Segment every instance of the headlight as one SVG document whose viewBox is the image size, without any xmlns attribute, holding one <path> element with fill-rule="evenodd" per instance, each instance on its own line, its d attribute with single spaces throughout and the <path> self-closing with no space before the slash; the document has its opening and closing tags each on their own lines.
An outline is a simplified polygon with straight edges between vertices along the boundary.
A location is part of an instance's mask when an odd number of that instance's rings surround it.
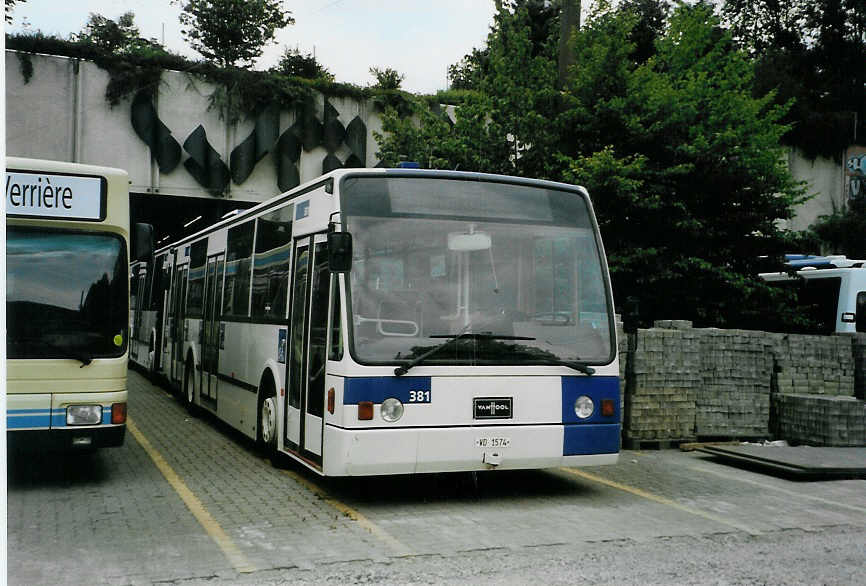
<svg viewBox="0 0 866 586">
<path fill-rule="evenodd" d="M 404 407 L 401 401 L 395 398 L 386 398 L 381 405 L 381 415 L 384 420 L 388 422 L 394 422 L 398 420 L 402 417 L 404 411 Z"/>
<path fill-rule="evenodd" d="M 594 413 L 594 404 L 591 398 L 582 394 L 575 400 L 574 410 L 577 417 L 581 419 L 587 419 Z"/>
<path fill-rule="evenodd" d="M 70 426 L 77 425 L 95 425 L 101 423 L 102 417 L 102 406 L 98 405 L 71 405 L 67 407 L 66 420 L 66 424 Z"/>
</svg>

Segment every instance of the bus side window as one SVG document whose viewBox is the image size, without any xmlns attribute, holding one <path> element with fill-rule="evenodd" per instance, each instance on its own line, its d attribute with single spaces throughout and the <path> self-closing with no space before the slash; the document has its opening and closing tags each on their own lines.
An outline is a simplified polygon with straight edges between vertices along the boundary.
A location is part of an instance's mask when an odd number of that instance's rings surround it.
<svg viewBox="0 0 866 586">
<path fill-rule="evenodd" d="M 866 332 L 866 291 L 862 291 L 857 294 L 856 311 L 856 332 Z"/>
<path fill-rule="evenodd" d="M 251 260 L 253 245 L 254 224 L 252 220 L 228 229 L 222 314 L 228 316 L 247 317 L 249 312 L 249 302 L 251 282 Z"/>
<path fill-rule="evenodd" d="M 204 287 L 205 265 L 207 249 L 207 238 L 191 245 L 189 275 L 186 312 L 188 317 L 193 318 L 201 318 L 203 315 L 203 301 Z"/>
<path fill-rule="evenodd" d="M 284 319 L 286 314 L 291 255 L 292 227 L 292 214 L 293 206 L 289 205 L 264 215 L 258 219 L 254 250 L 252 286 L 252 314 L 253 318 L 276 319 Z"/>
</svg>

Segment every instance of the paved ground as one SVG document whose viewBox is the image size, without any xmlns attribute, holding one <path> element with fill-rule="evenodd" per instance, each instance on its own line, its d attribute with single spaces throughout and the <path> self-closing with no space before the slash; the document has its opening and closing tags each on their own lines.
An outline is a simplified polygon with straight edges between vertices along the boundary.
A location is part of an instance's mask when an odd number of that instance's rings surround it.
<svg viewBox="0 0 866 586">
<path fill-rule="evenodd" d="M 866 480 L 795 482 L 721 464 L 708 455 L 671 451 L 624 452 L 618 466 L 544 471 L 358 479 L 322 479 L 298 467 L 275 469 L 244 439 L 208 417 L 190 417 L 173 397 L 133 372 L 130 376 L 130 429 L 125 446 L 88 456 L 32 457 L 10 453 L 8 491 L 8 563 L 10 584 L 51 584 L 410 583 L 575 583 L 856 583 L 866 557 Z"/>
</svg>

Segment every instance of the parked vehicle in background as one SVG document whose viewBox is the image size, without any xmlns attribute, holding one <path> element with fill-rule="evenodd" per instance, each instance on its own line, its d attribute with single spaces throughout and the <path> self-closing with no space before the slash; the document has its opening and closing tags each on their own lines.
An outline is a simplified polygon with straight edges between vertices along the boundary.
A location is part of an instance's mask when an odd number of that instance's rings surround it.
<svg viewBox="0 0 866 586">
<path fill-rule="evenodd" d="M 792 289 L 796 295 L 798 305 L 814 325 L 814 331 L 804 333 L 824 334 L 866 332 L 866 261 L 849 259 L 840 255 L 829 256 L 787 255 L 785 271 L 761 273 L 760 277 L 769 283 Z"/>
<path fill-rule="evenodd" d="M 6 162 L 6 268 L 7 428 L 10 442 L 16 445 L 85 448 L 120 446 L 124 440 L 127 411 L 127 396 L 129 212 L 128 175 L 122 170 L 96 166 L 9 157 Z M 149 226 L 140 227 L 141 255 L 148 254 Z"/>
</svg>

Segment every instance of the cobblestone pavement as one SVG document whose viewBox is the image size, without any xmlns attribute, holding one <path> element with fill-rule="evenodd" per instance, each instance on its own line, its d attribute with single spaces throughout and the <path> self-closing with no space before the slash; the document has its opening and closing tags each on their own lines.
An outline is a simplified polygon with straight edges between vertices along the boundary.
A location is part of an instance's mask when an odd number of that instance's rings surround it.
<svg viewBox="0 0 866 586">
<path fill-rule="evenodd" d="M 720 541 L 742 547 L 752 543 L 771 551 L 774 543 L 803 543 L 818 535 L 826 551 L 839 544 L 835 574 L 801 574 L 828 583 L 846 583 L 851 545 L 866 553 L 866 480 L 795 482 L 723 465 L 705 455 L 667 451 L 623 451 L 619 465 L 586 469 L 341 479 L 322 479 L 298 466 L 276 469 L 245 439 L 207 415 L 191 417 L 173 396 L 131 371 L 129 390 L 131 428 L 124 446 L 87 455 L 41 456 L 12 453 L 8 461 L 8 568 L 10 584 L 80 584 L 366 582 L 532 581 L 535 561 L 554 569 L 579 552 L 597 562 L 627 543 L 635 564 L 658 548 L 676 544 L 709 555 Z M 598 582 L 621 581 L 605 570 L 598 570 Z M 690 574 L 688 583 L 723 583 Z M 639 578 L 648 583 L 664 583 L 664 571 L 655 579 Z M 809 559 L 797 556 L 785 564 L 807 563 Z"/>
</svg>

